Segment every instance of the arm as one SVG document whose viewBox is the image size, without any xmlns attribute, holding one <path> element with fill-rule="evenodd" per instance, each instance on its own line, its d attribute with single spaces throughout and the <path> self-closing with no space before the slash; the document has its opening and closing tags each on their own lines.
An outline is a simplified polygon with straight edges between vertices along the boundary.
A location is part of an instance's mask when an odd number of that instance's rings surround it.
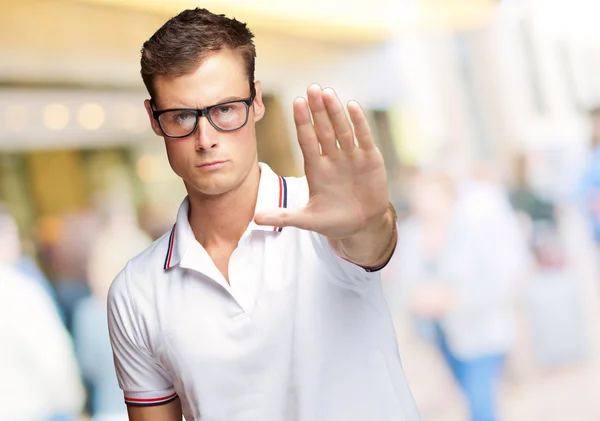
<svg viewBox="0 0 600 421">
<path fill-rule="evenodd" d="M 308 87 L 308 101 L 298 98 L 294 103 L 294 116 L 300 145 L 304 158 L 304 165 L 309 191 L 308 205 L 300 210 L 279 210 L 255 215 L 256 224 L 284 227 L 291 226 L 318 233 L 325 237 L 330 248 L 340 257 L 368 270 L 381 269 L 391 257 L 396 243 L 395 214 L 388 201 L 387 180 L 383 157 L 374 143 L 366 117 L 356 102 L 349 103 L 347 107 L 352 125 L 348 119 L 341 103 L 332 89 L 322 90 L 317 84 Z"/>
<path fill-rule="evenodd" d="M 178 398 L 167 404 L 159 406 L 144 407 L 142 406 L 133 406 L 129 405 L 127 408 L 128 411 L 129 421 L 182 421 L 182 412 L 180 400 Z"/>
<path fill-rule="evenodd" d="M 153 321 L 153 307 L 140 299 L 134 301 L 131 297 L 141 297 L 140 286 L 132 282 L 131 286 L 128 282 L 131 276 L 141 276 L 129 265 L 117 277 L 110 287 L 108 298 L 108 321 L 110 338 L 119 385 L 124 392 L 124 399 L 127 406 L 130 420 L 135 421 L 153 420 L 160 421 L 181 421 L 182 410 L 170 374 L 160 363 L 152 351 L 155 325 Z"/>
<path fill-rule="evenodd" d="M 396 246 L 398 238 L 396 220 L 396 212 L 390 203 L 388 209 L 385 214 L 375 220 L 360 231 L 347 238 L 339 240 L 332 239 L 328 239 L 330 245 L 335 252 L 341 257 L 349 261 L 370 271 L 376 271 L 382 269 L 388 263 L 392 256 Z"/>
</svg>

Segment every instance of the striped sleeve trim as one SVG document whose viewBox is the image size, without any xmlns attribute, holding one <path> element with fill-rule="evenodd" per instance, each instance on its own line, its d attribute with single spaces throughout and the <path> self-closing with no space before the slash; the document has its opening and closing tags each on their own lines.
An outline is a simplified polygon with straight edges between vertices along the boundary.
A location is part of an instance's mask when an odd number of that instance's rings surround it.
<svg viewBox="0 0 600 421">
<path fill-rule="evenodd" d="M 177 399 L 177 392 L 167 396 L 155 398 L 141 398 L 125 397 L 125 401 L 126 405 L 130 406 L 143 407 L 157 406 L 167 404 Z"/>
</svg>

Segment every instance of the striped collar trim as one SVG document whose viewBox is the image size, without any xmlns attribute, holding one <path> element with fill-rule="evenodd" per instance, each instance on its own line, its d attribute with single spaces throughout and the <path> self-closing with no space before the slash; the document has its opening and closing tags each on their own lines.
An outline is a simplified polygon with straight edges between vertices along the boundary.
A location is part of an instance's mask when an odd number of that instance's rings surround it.
<svg viewBox="0 0 600 421">
<path fill-rule="evenodd" d="M 288 208 L 288 183 L 285 178 L 276 174 L 265 164 L 260 163 L 261 177 L 260 181 L 256 207 L 256 212 L 261 211 L 276 208 Z M 187 197 L 178 210 L 177 221 L 173 226 L 170 232 L 168 242 L 168 246 L 163 266 L 163 270 L 168 270 L 180 262 L 186 249 L 190 241 L 195 241 L 195 237 L 188 222 L 189 200 Z M 252 231 L 257 230 L 276 232 L 282 232 L 283 227 L 261 226 L 252 221 L 247 229 Z"/>
<path fill-rule="evenodd" d="M 287 182 L 284 177 L 280 176 L 278 176 L 279 180 L 279 200 L 278 207 L 281 208 L 287 208 L 288 192 L 287 186 Z M 273 231 L 277 232 L 281 232 L 283 228 L 284 227 L 273 227 Z"/>
<path fill-rule="evenodd" d="M 174 246 L 174 243 L 176 232 L 177 223 L 175 223 L 172 228 L 171 231 L 169 238 L 168 248 L 163 268 L 166 270 L 173 266 L 171 264 Z"/>
</svg>

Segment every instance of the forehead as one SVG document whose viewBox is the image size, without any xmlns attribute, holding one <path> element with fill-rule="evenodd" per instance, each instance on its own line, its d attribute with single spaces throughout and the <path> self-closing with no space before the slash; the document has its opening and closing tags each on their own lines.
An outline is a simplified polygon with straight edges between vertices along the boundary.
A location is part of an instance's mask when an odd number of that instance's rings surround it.
<svg viewBox="0 0 600 421">
<path fill-rule="evenodd" d="M 178 76 L 158 76 L 155 80 L 156 101 L 161 108 L 183 107 L 200 108 L 221 102 L 225 98 L 236 96 L 240 98 L 246 98 L 250 93 L 248 77 L 245 70 L 244 61 L 241 55 L 229 49 L 211 53 L 205 57 L 194 71 Z"/>
</svg>

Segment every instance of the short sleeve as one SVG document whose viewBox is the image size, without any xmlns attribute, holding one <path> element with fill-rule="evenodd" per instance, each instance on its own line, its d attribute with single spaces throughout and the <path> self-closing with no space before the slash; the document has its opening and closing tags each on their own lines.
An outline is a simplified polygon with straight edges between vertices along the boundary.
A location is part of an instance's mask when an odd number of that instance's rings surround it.
<svg viewBox="0 0 600 421">
<path fill-rule="evenodd" d="M 354 290 L 358 292 L 365 291 L 368 287 L 381 278 L 380 271 L 386 265 L 376 268 L 364 268 L 346 260 L 337 255 L 330 246 L 326 237 L 318 233 L 312 231 L 308 231 L 318 260 L 324 267 L 324 268 L 331 276 L 332 281 L 342 287 Z M 296 178 L 297 179 L 288 178 L 288 185 L 290 189 L 290 208 L 295 209 L 303 208 L 308 203 L 309 197 L 309 189 L 306 177 Z"/>
<path fill-rule="evenodd" d="M 148 348 L 150 337 L 147 323 L 143 323 L 143 316 L 137 312 L 128 290 L 129 265 L 117 277 L 112 283 L 108 297 L 108 325 L 116 372 L 120 388 L 124 391 L 125 403 L 131 406 L 154 406 L 168 403 L 177 398 L 170 375 L 166 371 L 156 360 Z"/>
<path fill-rule="evenodd" d="M 342 258 L 332 249 L 326 237 L 315 232 L 310 232 L 315 250 L 319 259 L 325 266 L 327 271 L 332 275 L 332 279 L 341 286 L 358 291 L 364 291 L 375 281 L 380 279 L 380 271 L 370 271 L 364 268 Z"/>
</svg>

